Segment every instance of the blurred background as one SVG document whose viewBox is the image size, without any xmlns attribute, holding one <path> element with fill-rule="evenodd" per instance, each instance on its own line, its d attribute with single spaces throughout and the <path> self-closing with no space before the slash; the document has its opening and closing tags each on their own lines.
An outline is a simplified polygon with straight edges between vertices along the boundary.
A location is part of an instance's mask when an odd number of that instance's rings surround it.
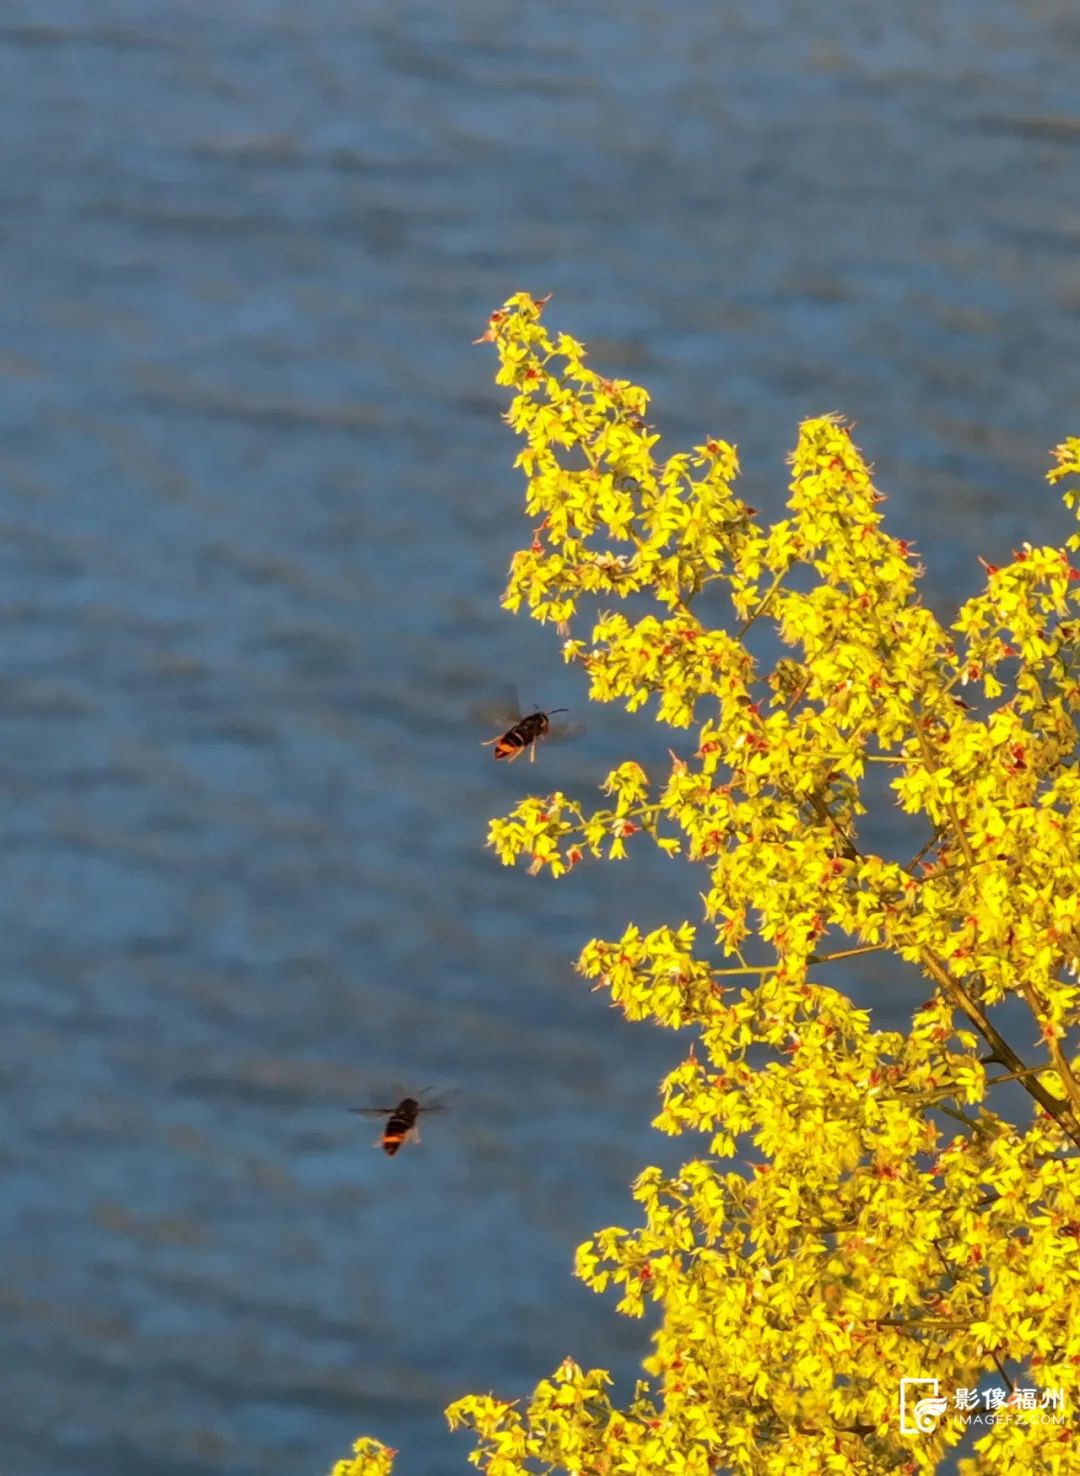
<svg viewBox="0 0 1080 1476">
<path fill-rule="evenodd" d="M 472 347 L 491 310 L 517 289 L 556 293 L 547 320 L 587 340 L 597 368 L 647 384 L 668 450 L 716 433 L 740 445 L 744 497 L 775 518 L 800 417 L 841 410 L 876 468 L 893 531 L 920 546 L 934 608 L 947 612 L 1020 542 L 1062 539 L 1067 519 L 1044 479 L 1050 445 L 1080 429 L 1077 12 L 1070 0 L 915 0 L 878 18 L 859 0 L 548 4 L 229 0 L 7 0 L 1 19 L 0 559 L 2 563 L 0 951 L 0 1422 L 4 1476 L 287 1476 L 322 1472 L 364 1431 L 402 1448 L 401 1469 L 439 1476 L 464 1468 L 467 1437 L 446 1432 L 442 1406 L 468 1390 L 520 1396 L 568 1354 L 631 1378 L 649 1335 L 570 1278 L 573 1247 L 601 1224 L 635 1222 L 626 1184 L 645 1165 L 701 1150 L 651 1131 L 658 1077 L 683 1057 L 687 1042 L 621 1021 L 570 970 L 589 936 L 699 916 L 698 876 L 646 852 L 554 884 L 500 868 L 483 846 L 487 820 L 530 790 L 562 787 L 588 800 L 612 763 L 690 741 L 612 708 L 585 712 L 581 676 L 560 666 L 557 637 L 498 609 L 510 553 L 528 537 L 492 349 Z M 528 764 L 495 766 L 467 712 L 510 680 L 526 704 L 567 705 L 589 734 Z M 373 1126 L 344 1109 L 429 1086 L 455 1101 L 395 1160 L 372 1151 Z M 877 963 L 850 978 L 883 1026 L 901 1021 L 925 987 Z M 898 848 L 907 838 L 886 824 L 872 842 Z"/>
</svg>

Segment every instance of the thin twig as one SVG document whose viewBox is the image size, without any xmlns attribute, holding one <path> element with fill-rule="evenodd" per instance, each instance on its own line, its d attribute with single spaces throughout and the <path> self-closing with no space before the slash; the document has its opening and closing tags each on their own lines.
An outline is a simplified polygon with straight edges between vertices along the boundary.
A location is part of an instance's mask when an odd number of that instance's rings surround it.
<svg viewBox="0 0 1080 1476">
<path fill-rule="evenodd" d="M 873 953 L 887 951 L 887 944 L 870 944 L 839 951 L 825 955 L 811 954 L 807 961 L 810 965 L 819 965 Z"/>
<path fill-rule="evenodd" d="M 1048 1032 L 1048 1045 L 1055 1068 L 1062 1081 L 1075 1114 L 1080 1118 L 1080 1087 L 1065 1057 L 1058 1039 L 1047 1017 L 1046 1007 L 1034 986 L 1025 981 L 1021 986 L 1021 991 L 1041 1029 Z"/>
<path fill-rule="evenodd" d="M 961 823 L 954 802 L 942 798 L 941 802 L 948 816 L 969 866 L 974 866 L 976 858 L 966 833 Z M 922 718 L 913 709 L 912 718 L 927 772 L 932 778 L 936 775 L 937 767 L 934 763 Z"/>
<path fill-rule="evenodd" d="M 946 994 L 976 1027 L 993 1050 L 993 1058 L 1017 1074 L 1025 1089 L 1062 1127 L 1075 1144 L 1080 1147 L 1080 1123 L 1067 1102 L 1056 1097 L 1029 1071 L 1023 1060 L 991 1023 L 985 1012 L 960 981 L 951 975 L 941 959 L 928 947 L 920 950 L 920 961 Z"/>
<path fill-rule="evenodd" d="M 939 825 L 934 827 L 934 832 L 926 843 L 902 869 L 910 874 L 929 851 L 936 845 L 944 831 L 944 827 Z"/>
<path fill-rule="evenodd" d="M 783 580 L 786 571 L 781 571 L 775 575 L 768 589 L 756 608 L 737 631 L 735 635 L 736 642 L 740 642 L 751 627 L 764 612 Z"/>
</svg>

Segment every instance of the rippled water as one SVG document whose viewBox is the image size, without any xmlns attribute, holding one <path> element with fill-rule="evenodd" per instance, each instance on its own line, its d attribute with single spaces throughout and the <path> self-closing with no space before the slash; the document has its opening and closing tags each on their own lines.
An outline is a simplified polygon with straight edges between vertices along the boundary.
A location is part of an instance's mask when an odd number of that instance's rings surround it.
<svg viewBox="0 0 1080 1476">
<path fill-rule="evenodd" d="M 1017 541 L 1061 537 L 1064 514 L 1042 481 L 1049 445 L 1080 428 L 1076 55 L 1080 22 L 1067 0 L 920 0 L 880 15 L 854 0 L 682 4 L 335 3 L 8 0 L 1 19 L 0 511 L 3 607 L 0 1138 L 0 1421 L 3 1476 L 286 1476 L 321 1471 L 363 1430 L 402 1447 L 404 1471 L 462 1470 L 467 1442 L 444 1431 L 441 1406 L 472 1388 L 518 1395 L 565 1356 L 632 1371 L 647 1336 L 569 1278 L 572 1247 L 597 1225 L 630 1219 L 626 1182 L 646 1161 L 679 1153 L 649 1130 L 657 1075 L 683 1053 L 679 1041 L 624 1025 L 575 981 L 568 964 L 590 934 L 698 914 L 693 881 L 647 857 L 552 885 L 499 869 L 482 847 L 487 817 L 549 780 L 585 796 L 617 756 L 660 753 L 670 735 L 599 710 L 584 741 L 505 772 L 478 745 L 467 706 L 507 677 L 531 700 L 582 707 L 582 686 L 543 633 L 500 613 L 496 597 L 524 525 L 490 352 L 470 347 L 491 308 L 518 287 L 557 293 L 549 315 L 590 342 L 596 364 L 644 380 L 673 442 L 713 432 L 740 442 L 751 500 L 775 514 L 796 422 L 807 413 L 844 410 L 889 492 L 892 524 L 924 549 L 934 602 L 945 609 Z M 346 1105 L 427 1083 L 458 1094 L 415 1150 L 385 1160 Z M 899 1018 L 910 983 L 877 973 L 857 979 L 883 1021 Z"/>
</svg>

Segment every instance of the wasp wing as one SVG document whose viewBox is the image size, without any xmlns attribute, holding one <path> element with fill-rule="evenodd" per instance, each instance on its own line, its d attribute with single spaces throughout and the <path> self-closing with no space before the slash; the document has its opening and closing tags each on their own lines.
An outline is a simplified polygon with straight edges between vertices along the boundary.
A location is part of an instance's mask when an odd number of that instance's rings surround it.
<svg viewBox="0 0 1080 1476">
<path fill-rule="evenodd" d="M 500 733 L 509 730 L 522 720 L 520 711 L 505 703 L 492 702 L 475 706 L 470 711 L 470 717 L 477 725 L 492 729 L 498 729 Z"/>
<path fill-rule="evenodd" d="M 470 719 L 479 725 L 489 728 L 498 728 L 501 734 L 514 726 L 523 718 L 516 688 L 508 684 L 503 684 L 497 691 L 497 695 L 473 705 L 469 711 Z"/>
<path fill-rule="evenodd" d="M 431 1100 L 430 1104 L 422 1102 L 421 1107 L 423 1111 L 433 1110 L 438 1111 L 452 1109 L 459 1101 L 462 1087 L 450 1087 L 441 1090 L 437 1096 Z"/>
<path fill-rule="evenodd" d="M 397 1109 L 393 1107 L 349 1107 L 347 1110 L 351 1113 L 369 1116 L 388 1116 L 393 1114 Z"/>
<path fill-rule="evenodd" d="M 580 723 L 564 722 L 550 723 L 545 741 L 559 743 L 573 740 L 583 735 L 586 731 L 586 726 Z"/>
</svg>

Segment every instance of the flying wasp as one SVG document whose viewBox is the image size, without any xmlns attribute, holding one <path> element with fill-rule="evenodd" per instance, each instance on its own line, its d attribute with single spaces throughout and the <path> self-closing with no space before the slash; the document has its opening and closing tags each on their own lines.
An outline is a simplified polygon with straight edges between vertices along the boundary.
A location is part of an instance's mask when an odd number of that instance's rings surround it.
<svg viewBox="0 0 1080 1476">
<path fill-rule="evenodd" d="M 374 1142 L 373 1146 L 382 1148 L 388 1156 L 394 1156 L 406 1142 L 421 1142 L 418 1121 L 420 1113 L 442 1110 L 444 1103 L 421 1103 L 417 1098 L 405 1097 L 394 1107 L 353 1107 L 349 1109 L 353 1113 L 369 1116 L 385 1116 L 387 1120 L 380 1134 Z"/>
<path fill-rule="evenodd" d="M 537 743 L 543 740 L 564 741 L 578 736 L 585 731 L 582 725 L 570 723 L 551 723 L 551 717 L 557 713 L 567 712 L 566 708 L 556 708 L 546 712 L 539 709 L 523 716 L 515 705 L 492 714 L 494 720 L 508 725 L 499 736 L 484 741 L 482 746 L 494 746 L 495 760 L 506 758 L 511 763 L 524 752 L 529 750 L 530 762 L 534 761 Z"/>
</svg>

